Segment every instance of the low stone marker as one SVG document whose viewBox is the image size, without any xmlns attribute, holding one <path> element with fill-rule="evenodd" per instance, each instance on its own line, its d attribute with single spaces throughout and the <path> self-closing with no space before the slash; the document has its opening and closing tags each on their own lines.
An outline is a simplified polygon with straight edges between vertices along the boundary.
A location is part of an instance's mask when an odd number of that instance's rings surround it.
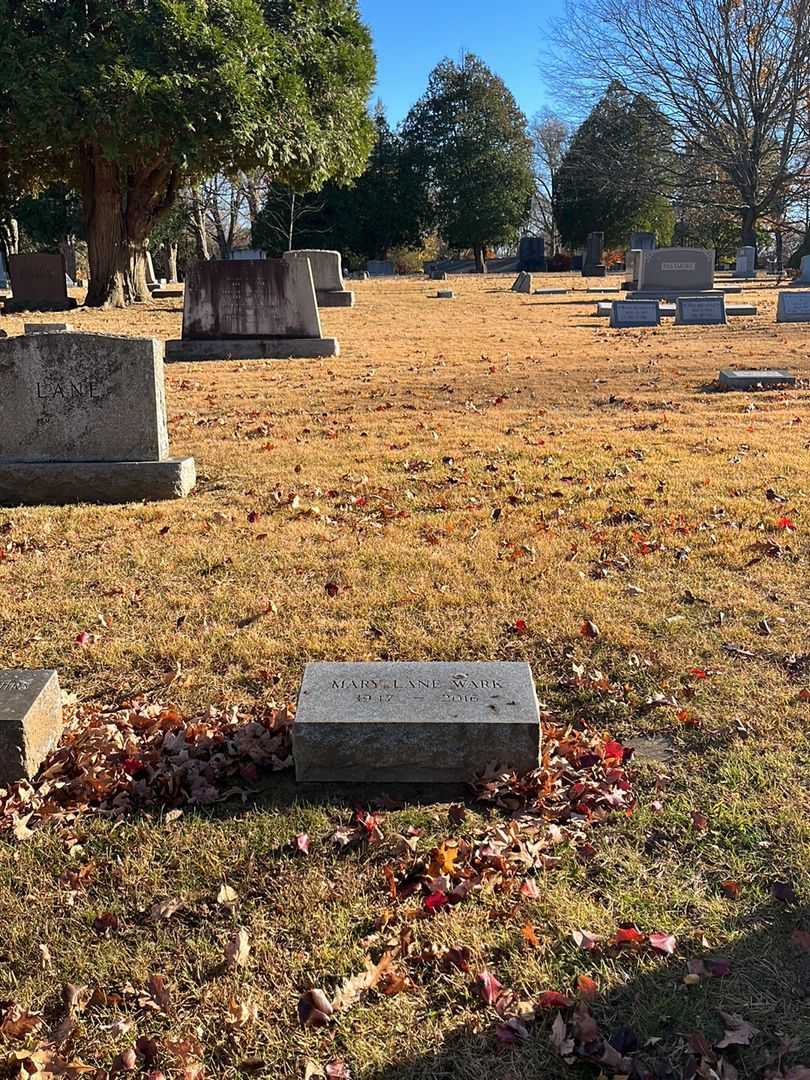
<svg viewBox="0 0 810 1080">
<path fill-rule="evenodd" d="M 597 293 L 599 294 L 616 293 L 623 291 L 620 286 L 605 286 L 603 287 L 587 287 L 585 291 L 590 294 Z"/>
<path fill-rule="evenodd" d="M 429 275 L 429 279 L 435 281 L 444 281 L 448 280 L 449 276 L 446 271 L 436 270 L 430 270 Z"/>
<path fill-rule="evenodd" d="M 55 333 L 13 337 L 0 341 L 0 505 L 84 502 L 120 502 L 184 497 L 195 484 L 195 460 L 170 458 L 165 404 L 162 344 L 155 340 L 91 334 Z"/>
<path fill-rule="evenodd" d="M 41 669 L 0 670 L 0 788 L 20 780 L 33 777 L 47 755 L 59 741 L 63 728 L 62 698 L 56 671 Z"/>
<path fill-rule="evenodd" d="M 197 263 L 188 271 L 184 300 L 182 339 L 166 342 L 166 358 L 168 362 L 201 360 L 248 359 L 276 359 L 298 357 L 330 357 L 340 354 L 336 338 L 323 338 L 311 267 L 309 259 L 291 259 L 217 260 Z"/>
<path fill-rule="evenodd" d="M 152 298 L 159 299 L 182 298 L 184 295 L 184 287 L 181 285 L 167 285 L 161 284 L 160 286 L 151 290 Z"/>
<path fill-rule="evenodd" d="M 33 334 L 47 333 L 68 332 L 73 332 L 73 328 L 72 324 L 66 323 L 24 323 L 24 332 L 26 335 Z"/>
<path fill-rule="evenodd" d="M 795 376 L 784 370 L 769 369 L 757 370 L 735 369 L 724 369 L 720 371 L 718 381 L 721 388 L 729 390 L 742 390 L 763 389 L 795 386 L 797 381 Z"/>
<path fill-rule="evenodd" d="M 453 290 L 437 290 L 436 297 L 442 299 L 454 299 L 455 295 Z"/>
<path fill-rule="evenodd" d="M 525 271 L 520 271 L 517 276 L 511 287 L 511 291 L 519 293 L 530 294 L 532 291 L 532 275 Z"/>
<path fill-rule="evenodd" d="M 565 288 L 544 288 L 534 290 L 534 295 L 546 296 L 559 295 L 568 295 L 569 290 Z"/>
<path fill-rule="evenodd" d="M 12 297 L 5 299 L 3 309 L 4 314 L 25 311 L 57 311 L 70 310 L 77 307 L 77 300 L 68 297 L 65 261 L 62 254 L 36 253 L 38 254 L 10 255 L 9 264 L 12 292 Z"/>
<path fill-rule="evenodd" d="M 393 276 L 395 273 L 395 268 L 393 262 L 386 260 L 369 260 L 367 263 L 367 272 L 371 277 L 380 276 Z"/>
<path fill-rule="evenodd" d="M 798 291 L 794 292 L 780 291 L 778 298 L 776 322 L 805 322 L 810 321 L 810 291 Z"/>
<path fill-rule="evenodd" d="M 635 301 L 621 300 L 610 303 L 610 327 L 615 328 L 622 328 L 656 326 L 660 325 L 660 312 L 658 302 L 646 300 Z"/>
<path fill-rule="evenodd" d="M 675 325 L 721 325 L 726 323 L 725 297 L 721 296 L 697 297 L 679 297 L 676 302 Z"/>
<path fill-rule="evenodd" d="M 370 276 L 368 271 L 351 271 L 346 276 L 348 280 L 368 280 Z"/>
<path fill-rule="evenodd" d="M 298 781 L 410 782 L 455 783 L 468 781 L 492 764 L 522 772 L 538 768 L 541 734 L 537 698 L 529 664 L 516 662 L 369 662 L 363 663 L 309 663 L 304 673 L 293 732 L 293 753 Z"/>
<path fill-rule="evenodd" d="M 345 289 L 342 271 L 341 254 L 337 251 L 314 249 L 300 249 L 287 252 L 283 255 L 284 260 L 307 259 L 311 266 L 318 307 L 354 307 L 355 293 Z"/>
</svg>

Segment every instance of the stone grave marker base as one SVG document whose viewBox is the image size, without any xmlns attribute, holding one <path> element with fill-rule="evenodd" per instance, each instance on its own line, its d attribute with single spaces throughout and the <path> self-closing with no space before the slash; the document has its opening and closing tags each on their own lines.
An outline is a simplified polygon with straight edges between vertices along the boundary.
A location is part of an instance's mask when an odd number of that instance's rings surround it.
<svg viewBox="0 0 810 1080">
<path fill-rule="evenodd" d="M 293 734 L 293 754 L 298 782 L 411 783 L 457 783 L 471 780 L 492 765 L 523 772 L 538 768 L 541 734 L 537 699 L 529 664 L 517 662 L 427 662 L 308 663 L 300 690 Z"/>
<path fill-rule="evenodd" d="M 317 302 L 319 307 L 353 308 L 355 304 L 355 293 L 349 290 L 316 290 Z"/>
<path fill-rule="evenodd" d="M 33 311 L 54 312 L 73 310 L 78 307 L 78 301 L 74 298 L 69 297 L 54 303 L 38 302 L 34 305 L 29 302 L 18 302 L 10 297 L 3 301 L 3 314 L 13 314 Z"/>
<path fill-rule="evenodd" d="M 279 359 L 332 357 L 340 355 L 339 342 L 334 338 L 313 338 L 287 339 L 262 338 L 254 339 L 173 340 L 166 343 L 165 362 L 178 362 L 215 361 L 251 359 Z"/>
<path fill-rule="evenodd" d="M 724 369 L 720 371 L 718 381 L 721 388 L 729 390 L 748 390 L 762 388 L 792 387 L 796 385 L 796 377 L 789 372 L 784 370 L 765 369 L 761 370 Z"/>
<path fill-rule="evenodd" d="M 63 729 L 62 698 L 56 671 L 41 669 L 0 670 L 0 787 L 34 776 L 45 757 L 58 742 Z"/>
<path fill-rule="evenodd" d="M 170 458 L 163 461 L 85 462 L 0 462 L 0 506 L 11 506 L 45 504 L 57 505 L 80 502 L 97 503 L 119 503 L 173 499 L 186 497 L 197 483 L 194 458 Z"/>
</svg>

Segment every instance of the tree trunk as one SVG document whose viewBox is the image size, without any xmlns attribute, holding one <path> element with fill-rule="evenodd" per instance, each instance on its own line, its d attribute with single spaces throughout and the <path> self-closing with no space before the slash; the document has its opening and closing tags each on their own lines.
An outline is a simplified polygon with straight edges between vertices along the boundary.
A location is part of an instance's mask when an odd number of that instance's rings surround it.
<svg viewBox="0 0 810 1080">
<path fill-rule="evenodd" d="M 127 300 L 126 275 L 129 268 L 118 166 L 105 160 L 95 147 L 86 148 L 83 158 L 81 183 L 88 244 L 89 282 L 86 305 L 93 307 L 123 307 Z"/>
<path fill-rule="evenodd" d="M 204 209 L 200 197 L 199 188 L 193 188 L 191 192 L 191 199 L 192 219 L 197 259 L 201 261 L 208 261 L 210 257 L 208 243 L 208 236 L 206 226 Z"/>
<path fill-rule="evenodd" d="M 169 283 L 175 283 L 178 281 L 177 270 L 178 244 L 171 242 L 166 245 L 166 249 L 168 269 L 168 279 Z"/>
<path fill-rule="evenodd" d="M 77 274 L 76 259 L 76 240 L 75 236 L 67 236 L 59 243 L 59 249 L 65 260 L 66 274 L 75 282 Z"/>
<path fill-rule="evenodd" d="M 7 266 L 9 256 L 17 254 L 19 245 L 19 233 L 17 221 L 12 216 L 4 219 L 0 218 L 0 254 L 3 254 Z"/>
<path fill-rule="evenodd" d="M 784 242 L 783 233 L 781 229 L 777 229 L 774 234 L 775 240 L 775 251 L 776 271 L 780 276 L 783 270 Z"/>
<path fill-rule="evenodd" d="M 753 207 L 748 206 L 743 209 L 742 216 L 741 241 L 742 246 L 751 246 L 756 247 L 757 240 L 755 226 L 757 218 L 757 214 Z"/>
<path fill-rule="evenodd" d="M 476 273 L 487 273 L 487 268 L 485 258 L 485 249 L 483 245 L 476 244 L 474 246 L 475 270 Z"/>
</svg>

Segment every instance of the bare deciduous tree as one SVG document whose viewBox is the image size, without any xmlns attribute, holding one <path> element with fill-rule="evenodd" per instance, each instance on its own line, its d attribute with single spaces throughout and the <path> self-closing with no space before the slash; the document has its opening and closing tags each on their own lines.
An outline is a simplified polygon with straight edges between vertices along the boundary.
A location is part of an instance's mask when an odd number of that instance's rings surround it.
<svg viewBox="0 0 810 1080">
<path fill-rule="evenodd" d="M 803 195 L 810 172 L 807 101 L 810 90 L 810 0 L 569 0 L 566 16 L 556 24 L 556 61 L 550 65 L 557 87 L 567 75 L 569 87 L 595 96 L 614 80 L 648 95 L 670 120 L 681 162 L 689 162 L 691 151 L 698 151 L 707 167 L 694 179 L 683 169 L 680 176 L 666 178 L 667 187 L 676 184 L 686 198 L 691 187 L 694 201 L 731 198 L 731 205 L 721 206 L 739 216 L 742 244 L 756 244 L 756 222 L 771 215 L 782 216 L 783 208 Z"/>
<path fill-rule="evenodd" d="M 553 198 L 555 178 L 563 158 L 572 133 L 571 125 L 550 111 L 545 110 L 535 115 L 530 125 L 530 134 L 533 150 L 533 164 L 535 183 L 535 192 L 532 204 L 531 223 L 533 230 L 543 233 L 547 237 L 551 255 L 556 254 L 559 239 L 553 212 Z"/>
</svg>

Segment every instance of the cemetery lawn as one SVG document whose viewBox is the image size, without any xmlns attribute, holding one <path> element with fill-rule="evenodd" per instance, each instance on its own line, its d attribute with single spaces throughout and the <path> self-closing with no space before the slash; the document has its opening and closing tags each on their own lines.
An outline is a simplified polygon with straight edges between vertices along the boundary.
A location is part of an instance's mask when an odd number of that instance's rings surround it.
<svg viewBox="0 0 810 1080">
<path fill-rule="evenodd" d="M 322 311 L 325 333 L 339 337 L 343 356 L 329 360 L 172 365 L 166 372 L 172 454 L 196 457 L 199 487 L 186 502 L 108 507 L 41 507 L 0 511 L 0 667 L 54 667 L 85 719 L 136 699 L 190 717 L 264 717 L 294 702 L 306 660 L 528 660 L 552 721 L 637 747 L 628 767 L 636 805 L 587 831 L 587 848 L 563 840 L 551 865 L 429 912 L 422 894 L 392 897 L 384 868 L 458 838 L 471 841 L 510 817 L 467 798 L 464 817 L 443 795 L 372 805 L 365 793 L 296 790 L 289 769 L 237 776 L 233 799 L 167 816 L 158 806 L 106 818 L 87 809 L 50 824 L 23 817 L 0 835 L 0 1076 L 27 1076 L 55 1061 L 68 1077 L 136 1068 L 151 1076 L 507 1080 L 622 1074 L 628 1055 L 639 1076 L 686 1076 L 690 1051 L 718 1076 L 808 1078 L 810 1048 L 810 391 L 717 394 L 709 386 L 722 366 L 788 367 L 810 381 L 807 325 L 775 325 L 776 288 L 761 281 L 728 302 L 754 300 L 760 313 L 722 326 L 613 331 L 592 315 L 599 294 L 540 297 L 509 293 L 510 277 L 454 278 L 455 301 L 429 299 L 435 288 L 419 278 L 356 282 L 357 309 Z M 341 984 L 405 938 L 408 946 L 387 975 L 320 1028 L 298 1023 L 298 999 L 315 986 L 332 999 Z M 70 312 L 75 329 L 177 338 L 181 304 L 168 299 L 122 312 Z M 582 1062 L 584 1039 L 559 1047 L 573 1009 L 545 992 L 585 999 L 615 1049 L 598 1065 Z M 521 1030 L 504 1024 L 504 1000 L 483 971 L 537 1011 Z M 138 743 L 100 744 L 93 765 L 103 794 L 106 753 L 117 768 Z M 372 843 L 341 845 L 361 798 Z M 612 942 L 620 925 L 644 936 L 626 948 Z M 9 333 L 23 332 L 17 316 L 0 320 Z"/>
</svg>

